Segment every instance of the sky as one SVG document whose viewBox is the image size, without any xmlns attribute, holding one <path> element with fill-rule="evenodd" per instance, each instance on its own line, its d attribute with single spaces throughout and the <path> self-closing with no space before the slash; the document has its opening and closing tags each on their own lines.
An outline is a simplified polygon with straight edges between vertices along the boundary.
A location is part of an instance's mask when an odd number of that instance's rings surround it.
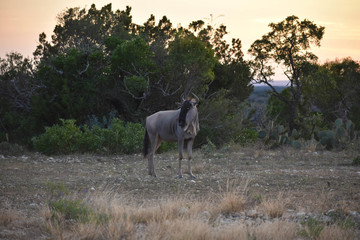
<svg viewBox="0 0 360 240">
<path fill-rule="evenodd" d="M 88 9 L 93 2 L 98 9 L 111 2 L 113 11 L 118 9 L 125 10 L 126 6 L 132 7 L 133 23 L 142 24 L 153 14 L 158 22 L 164 15 L 168 17 L 175 27 L 179 25 L 186 27 L 194 20 L 203 20 L 217 26 L 224 24 L 228 31 L 227 39 L 238 38 L 242 41 L 242 50 L 245 55 L 245 59 L 249 59 L 248 50 L 252 43 L 270 31 L 268 24 L 272 22 L 277 23 L 292 15 L 298 16 L 300 20 L 307 19 L 320 26 L 325 26 L 325 33 L 321 43 L 321 47 L 312 47 L 312 51 L 318 56 L 320 63 L 346 57 L 350 57 L 355 60 L 360 61 L 360 0 L 354 0 L 122 0 L 110 1 L 94 0 L 90 1 L 78 0 L 0 0 L 0 58 L 11 52 L 18 52 L 27 57 L 31 57 L 38 44 L 38 37 L 40 33 L 45 32 L 49 41 L 56 23 L 56 16 L 67 8 L 78 7 Z M 280 80 L 284 77 L 277 73 L 276 79 Z"/>
</svg>

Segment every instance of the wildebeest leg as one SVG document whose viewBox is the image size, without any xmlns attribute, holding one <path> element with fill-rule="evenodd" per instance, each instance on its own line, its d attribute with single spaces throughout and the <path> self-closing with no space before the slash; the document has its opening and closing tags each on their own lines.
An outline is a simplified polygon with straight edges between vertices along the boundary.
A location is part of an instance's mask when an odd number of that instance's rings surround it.
<svg viewBox="0 0 360 240">
<path fill-rule="evenodd" d="M 190 139 L 192 140 L 188 140 L 187 145 L 188 162 L 188 172 L 192 180 L 193 179 L 195 178 L 195 177 L 192 172 L 191 168 L 192 154 L 192 148 L 194 140 L 195 139 Z"/>
<path fill-rule="evenodd" d="M 159 135 L 156 142 L 156 144 L 155 148 L 154 153 L 157 151 L 160 146 L 162 142 L 162 140 Z"/>
<path fill-rule="evenodd" d="M 183 139 L 179 139 L 181 140 L 178 140 L 178 144 L 179 158 L 179 162 L 178 177 L 180 178 L 184 177 L 182 175 L 181 162 L 183 158 L 183 146 L 184 142 Z"/>
<path fill-rule="evenodd" d="M 148 159 L 148 165 L 149 175 L 156 177 L 156 173 L 155 173 L 153 160 L 155 152 L 156 151 L 158 147 L 161 142 L 160 138 L 158 135 L 156 136 L 151 137 L 151 150 Z"/>
</svg>

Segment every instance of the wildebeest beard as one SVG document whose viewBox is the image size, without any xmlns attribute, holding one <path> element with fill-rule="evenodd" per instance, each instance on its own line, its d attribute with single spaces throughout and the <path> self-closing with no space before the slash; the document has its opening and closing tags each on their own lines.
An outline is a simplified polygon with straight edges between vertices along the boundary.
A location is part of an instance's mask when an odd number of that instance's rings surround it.
<svg viewBox="0 0 360 240">
<path fill-rule="evenodd" d="M 191 100 L 188 100 L 184 101 L 181 107 L 181 110 L 179 116 L 179 123 L 180 127 L 184 127 L 186 123 L 186 115 L 187 113 L 193 105 L 192 106 Z"/>
</svg>

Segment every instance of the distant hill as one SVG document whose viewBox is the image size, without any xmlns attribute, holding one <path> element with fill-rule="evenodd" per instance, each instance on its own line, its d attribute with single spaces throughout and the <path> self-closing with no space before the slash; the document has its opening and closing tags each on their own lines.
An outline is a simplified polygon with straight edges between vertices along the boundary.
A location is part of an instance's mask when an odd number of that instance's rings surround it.
<svg viewBox="0 0 360 240">
<path fill-rule="evenodd" d="M 271 96 L 268 94 L 272 91 L 270 87 L 265 85 L 254 85 L 254 90 L 250 95 L 248 99 L 249 102 L 252 103 L 250 102 L 266 103 L 269 96 Z M 286 86 L 284 85 L 282 86 L 274 86 L 275 89 L 279 92 L 280 92 L 286 88 Z"/>
<path fill-rule="evenodd" d="M 247 100 L 247 101 L 250 105 L 252 109 L 256 109 L 256 113 L 252 116 L 251 120 L 256 124 L 262 122 L 263 115 L 266 108 L 267 101 L 272 91 L 270 87 L 266 85 L 260 85 L 256 84 L 255 83 L 253 92 L 252 92 Z M 285 83 L 281 85 L 273 85 L 275 89 L 279 92 L 283 90 L 287 87 Z"/>
</svg>

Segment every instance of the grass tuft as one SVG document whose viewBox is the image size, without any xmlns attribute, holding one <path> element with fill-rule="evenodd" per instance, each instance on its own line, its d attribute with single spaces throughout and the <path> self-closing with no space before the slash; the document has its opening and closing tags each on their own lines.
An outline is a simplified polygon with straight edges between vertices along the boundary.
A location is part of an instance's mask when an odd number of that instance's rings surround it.
<svg viewBox="0 0 360 240">
<path fill-rule="evenodd" d="M 220 199 L 217 205 L 215 212 L 222 213 L 220 214 L 228 215 L 232 213 L 240 212 L 244 210 L 245 203 L 247 198 L 246 199 L 246 195 L 247 187 L 250 181 L 246 181 L 240 184 L 238 180 L 231 180 L 227 179 L 225 190 L 220 189 L 221 195 L 220 194 Z"/>
<path fill-rule="evenodd" d="M 279 193 L 277 197 L 275 198 L 269 198 L 262 202 L 260 206 L 260 208 L 264 209 L 265 213 L 272 218 L 277 218 L 282 217 L 285 210 L 285 201 L 282 193 Z"/>
</svg>

